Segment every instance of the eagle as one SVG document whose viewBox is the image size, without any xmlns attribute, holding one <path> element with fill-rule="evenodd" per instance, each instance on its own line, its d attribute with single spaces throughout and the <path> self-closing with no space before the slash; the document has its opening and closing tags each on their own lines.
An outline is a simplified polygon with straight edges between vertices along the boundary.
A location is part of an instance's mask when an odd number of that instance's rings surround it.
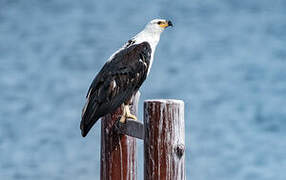
<svg viewBox="0 0 286 180">
<path fill-rule="evenodd" d="M 132 97 L 136 94 L 140 87 L 147 77 L 150 71 L 152 64 L 156 47 L 160 39 L 160 36 L 164 29 L 173 25 L 170 20 L 160 19 L 154 19 L 148 23 L 142 31 L 129 40 L 109 58 L 92 82 L 86 96 L 86 102 L 83 108 L 82 113 L 80 127 L 82 136 L 85 137 L 93 126 L 101 117 L 113 112 L 122 105 L 123 111 L 120 121 L 121 123 L 125 123 L 126 118 L 130 118 L 134 120 L 137 120 L 136 116 L 130 113 L 129 107 Z"/>
</svg>

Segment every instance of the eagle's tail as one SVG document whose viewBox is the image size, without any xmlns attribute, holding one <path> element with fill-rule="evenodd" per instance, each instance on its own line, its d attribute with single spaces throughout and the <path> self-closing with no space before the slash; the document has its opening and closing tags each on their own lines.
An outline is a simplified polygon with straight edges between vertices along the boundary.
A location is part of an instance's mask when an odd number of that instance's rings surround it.
<svg viewBox="0 0 286 180">
<path fill-rule="evenodd" d="M 99 105 L 87 102 L 86 103 L 82 111 L 82 119 L 80 125 L 81 133 L 84 138 L 88 133 L 94 124 L 98 121 L 99 117 L 95 114 L 97 114 L 96 112 L 98 108 L 98 106 Z"/>
</svg>

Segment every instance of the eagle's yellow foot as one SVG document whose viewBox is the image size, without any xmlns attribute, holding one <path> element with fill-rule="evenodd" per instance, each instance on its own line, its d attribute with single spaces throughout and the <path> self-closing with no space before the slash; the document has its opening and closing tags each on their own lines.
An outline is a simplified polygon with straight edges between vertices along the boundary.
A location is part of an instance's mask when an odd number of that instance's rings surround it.
<svg viewBox="0 0 286 180">
<path fill-rule="evenodd" d="M 124 105 L 123 110 L 122 117 L 121 115 L 120 121 L 121 123 L 125 123 L 127 118 L 130 118 L 134 120 L 137 120 L 137 117 L 134 115 L 130 113 L 129 105 Z"/>
<path fill-rule="evenodd" d="M 132 120 L 137 120 L 137 117 L 135 115 L 131 114 L 130 110 L 128 105 L 125 106 L 126 110 L 126 117 L 129 118 L 134 119 Z"/>
<path fill-rule="evenodd" d="M 126 117 L 129 118 L 134 119 L 132 120 L 137 120 L 137 117 L 135 115 L 131 114 L 126 114 Z"/>
</svg>

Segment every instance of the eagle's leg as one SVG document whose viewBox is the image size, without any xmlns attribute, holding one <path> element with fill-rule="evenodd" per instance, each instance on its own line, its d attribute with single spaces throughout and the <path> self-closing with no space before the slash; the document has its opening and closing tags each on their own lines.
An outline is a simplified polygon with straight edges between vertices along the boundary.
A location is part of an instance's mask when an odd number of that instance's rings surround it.
<svg viewBox="0 0 286 180">
<path fill-rule="evenodd" d="M 121 117 L 120 120 L 121 123 L 125 123 L 126 121 L 126 117 L 127 119 L 126 114 L 126 109 L 124 104 L 122 104 L 123 108 L 122 106 L 123 110 L 123 112 Z"/>
<path fill-rule="evenodd" d="M 127 105 L 123 104 L 123 112 L 121 117 L 120 120 L 121 123 L 125 123 L 127 118 L 131 118 L 132 119 L 137 120 L 137 117 L 135 115 L 131 114 L 129 107 L 129 105 Z"/>
</svg>

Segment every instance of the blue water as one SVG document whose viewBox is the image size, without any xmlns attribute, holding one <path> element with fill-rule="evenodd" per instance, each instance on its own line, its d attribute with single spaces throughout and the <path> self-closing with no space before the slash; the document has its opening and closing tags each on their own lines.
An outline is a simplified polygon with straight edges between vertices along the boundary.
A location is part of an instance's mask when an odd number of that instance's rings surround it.
<svg viewBox="0 0 286 180">
<path fill-rule="evenodd" d="M 187 179 L 200 180 L 286 180 L 286 156 L 286 1 L 282 0 L 271 1 L 267 0 L 227 0 L 215 1 L 211 0 L 159 1 L 98 1 L 88 0 L 82 1 L 60 0 L 41 1 L 35 0 L 0 0 L 0 158 L 0 180 L 39 179 L 43 180 L 66 179 L 99 179 L 100 124 L 96 124 L 86 139 L 81 137 L 79 127 L 81 110 L 87 90 L 93 78 L 109 56 L 131 37 L 141 30 L 148 21 L 158 17 L 171 19 L 174 23 L 175 27 L 164 32 L 156 52 L 155 60 L 149 77 L 141 89 L 141 110 L 143 100 L 153 98 L 172 98 L 185 100 L 186 142 L 187 147 L 186 158 L 186 167 Z M 143 179 L 142 142 L 138 141 L 139 153 L 138 178 Z"/>
</svg>

